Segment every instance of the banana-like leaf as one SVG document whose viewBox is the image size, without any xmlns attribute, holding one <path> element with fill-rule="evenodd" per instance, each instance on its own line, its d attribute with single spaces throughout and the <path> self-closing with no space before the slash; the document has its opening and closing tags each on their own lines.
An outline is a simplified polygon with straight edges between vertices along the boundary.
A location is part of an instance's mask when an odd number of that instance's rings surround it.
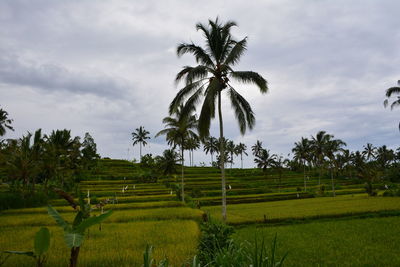
<svg viewBox="0 0 400 267">
<path fill-rule="evenodd" d="M 81 233 L 73 232 L 65 232 L 64 234 L 64 238 L 66 245 L 70 248 L 76 247 L 80 247 L 83 241 L 84 237 L 85 236 Z"/>
<path fill-rule="evenodd" d="M 34 241 L 34 251 L 36 256 L 40 256 L 46 253 L 49 248 L 50 244 L 50 234 L 49 230 L 45 227 L 43 227 L 36 233 Z"/>
<path fill-rule="evenodd" d="M 83 219 L 83 215 L 82 211 L 79 211 L 76 215 L 72 225 L 73 230 L 74 229 L 81 223 Z"/>
<path fill-rule="evenodd" d="M 83 233 L 88 228 L 96 224 L 100 223 L 107 218 L 112 214 L 112 210 L 110 210 L 105 213 L 98 216 L 89 217 L 89 218 L 83 220 L 75 229 L 76 232 Z"/>
<path fill-rule="evenodd" d="M 52 217 L 53 217 L 57 224 L 65 230 L 63 231 L 71 231 L 71 227 L 68 224 L 61 216 L 52 206 L 48 205 L 48 214 Z"/>
<path fill-rule="evenodd" d="M 4 251 L 5 253 L 14 254 L 20 255 L 24 255 L 32 257 L 36 257 L 34 252 L 28 251 L 30 252 L 22 251 Z"/>
</svg>

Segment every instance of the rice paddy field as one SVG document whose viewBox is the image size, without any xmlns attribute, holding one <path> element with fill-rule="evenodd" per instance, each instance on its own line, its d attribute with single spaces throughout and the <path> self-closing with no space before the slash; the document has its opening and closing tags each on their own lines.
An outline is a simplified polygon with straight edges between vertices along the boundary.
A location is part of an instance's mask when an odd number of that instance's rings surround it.
<svg viewBox="0 0 400 267">
<path fill-rule="evenodd" d="M 350 178 L 342 178 L 336 181 L 336 197 L 332 197 L 329 178 L 322 177 L 321 184 L 326 184 L 326 190 L 320 193 L 318 177 L 307 173 L 307 191 L 304 191 L 303 173 L 285 171 L 281 177 L 275 173 L 264 173 L 257 169 L 227 169 L 228 223 L 237 228 L 234 237 L 239 242 L 252 242 L 255 236 L 264 236 L 268 242 L 277 232 L 280 252 L 289 251 L 286 266 L 400 266 L 399 252 L 400 212 L 400 197 L 368 197 L 361 182 Z M 185 187 L 188 204 L 177 200 L 175 192 L 169 185 L 180 182 L 180 176 L 160 179 L 156 182 L 146 183 L 136 178 L 140 168 L 135 164 L 120 160 L 101 160 L 100 167 L 93 173 L 88 173 L 87 178 L 80 182 L 80 189 L 85 195 L 89 192 L 92 200 L 108 200 L 105 210 L 113 210 L 113 214 L 102 225 L 101 232 L 98 226 L 93 226 L 89 231 L 89 238 L 83 242 L 79 259 L 79 266 L 143 266 L 143 253 L 148 243 L 154 247 L 154 256 L 157 260 L 167 257 L 171 266 L 180 266 L 196 254 L 200 235 L 200 227 L 204 214 L 220 220 L 220 174 L 217 169 L 204 167 L 185 167 Z M 4 210 L 0 212 L 0 250 L 33 250 L 33 235 L 43 226 L 47 226 L 51 233 L 51 244 L 48 266 L 64 266 L 68 264 L 69 250 L 64 243 L 62 231 L 48 215 L 46 207 Z M 75 215 L 64 199 L 54 199 L 49 202 L 70 223 Z M 30 258 L 12 255 L 4 266 L 35 266 Z M 93 214 L 99 214 L 99 210 L 94 210 Z"/>
</svg>

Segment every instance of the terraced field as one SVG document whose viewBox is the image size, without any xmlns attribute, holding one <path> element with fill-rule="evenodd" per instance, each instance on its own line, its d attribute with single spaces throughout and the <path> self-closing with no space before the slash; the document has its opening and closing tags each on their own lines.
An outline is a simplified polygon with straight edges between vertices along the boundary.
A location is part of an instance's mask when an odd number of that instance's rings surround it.
<svg viewBox="0 0 400 267">
<path fill-rule="evenodd" d="M 85 241 L 81 251 L 80 263 L 84 266 L 142 266 L 142 254 L 147 244 L 152 244 L 155 248 L 155 258 L 160 259 L 167 255 L 172 266 L 179 266 L 196 254 L 198 239 L 200 234 L 199 225 L 205 212 L 216 218 L 220 218 L 220 174 L 217 169 L 203 167 L 185 168 L 185 188 L 189 205 L 183 203 L 177 199 L 175 191 L 171 185 L 180 183 L 180 176 L 160 179 L 156 182 L 144 183 L 137 177 L 141 169 L 136 165 L 126 161 L 114 160 L 102 160 L 100 166 L 95 172 L 87 174 L 87 179 L 80 182 L 80 189 L 85 195 L 90 194 L 91 201 L 108 200 L 105 210 L 113 209 L 115 213 L 102 224 L 102 232 L 96 227 L 90 230 L 89 239 Z M 249 235 L 247 229 L 254 229 L 246 224 L 266 225 L 288 224 L 293 220 L 314 220 L 320 218 L 336 218 L 364 214 L 368 215 L 381 213 L 386 216 L 400 215 L 400 198 L 367 197 L 362 183 L 351 179 L 341 179 L 336 181 L 336 198 L 331 198 L 330 179 L 322 177 L 321 184 L 325 184 L 326 190 L 323 194 L 319 192 L 318 177 L 310 174 L 307 180 L 307 191 L 304 190 L 303 174 L 289 171 L 285 171 L 281 177 L 276 173 L 263 174 L 259 169 L 227 169 L 228 223 L 239 226 L 241 230 L 237 236 L 240 240 Z M 68 249 L 63 243 L 61 231 L 49 216 L 45 207 L 8 210 L 0 212 L 0 250 L 30 250 L 32 246 L 32 238 L 40 226 L 48 226 L 52 236 L 51 255 L 48 261 L 48 266 L 65 266 L 68 258 Z M 49 202 L 70 222 L 74 216 L 72 208 L 66 205 L 66 200 L 56 199 Z M 31 266 L 33 263 L 22 257 L 12 256 L 5 266 Z M 281 242 L 290 242 L 286 235 Z M 98 214 L 99 210 L 94 210 L 93 214 Z M 202 208 L 191 208 L 199 205 Z M 276 232 L 282 232 L 277 227 Z"/>
</svg>

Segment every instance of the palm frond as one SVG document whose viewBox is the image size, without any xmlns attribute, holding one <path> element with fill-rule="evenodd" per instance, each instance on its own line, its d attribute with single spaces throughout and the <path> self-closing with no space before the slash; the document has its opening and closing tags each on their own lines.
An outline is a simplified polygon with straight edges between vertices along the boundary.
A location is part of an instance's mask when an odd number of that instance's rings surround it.
<svg viewBox="0 0 400 267">
<path fill-rule="evenodd" d="M 214 64 L 210 57 L 203 48 L 192 43 L 190 44 L 182 43 L 178 45 L 177 50 L 177 54 L 179 57 L 187 53 L 190 53 L 194 55 L 197 63 L 207 65 L 205 66 L 212 67 Z"/>
<path fill-rule="evenodd" d="M 391 97 L 392 94 L 400 94 L 400 87 L 390 87 L 392 88 L 388 88 L 386 91 L 386 97 L 389 97 L 387 98 Z"/>
<path fill-rule="evenodd" d="M 234 71 L 230 72 L 230 77 L 239 82 L 246 83 L 246 84 L 251 83 L 253 83 L 257 85 L 262 93 L 266 93 L 268 90 L 267 82 L 262 76 L 255 72 L 251 71 Z"/>
<path fill-rule="evenodd" d="M 234 65 L 239 62 L 240 58 L 244 52 L 247 48 L 247 37 L 242 40 L 236 43 L 230 51 L 229 54 L 225 60 L 224 64 L 227 65 Z"/>
<path fill-rule="evenodd" d="M 204 79 L 197 81 L 187 85 L 180 90 L 174 98 L 170 104 L 169 108 L 169 112 L 170 114 L 174 113 L 177 109 L 183 102 L 185 100 L 186 96 L 192 93 L 193 91 L 198 90 L 201 88 L 203 88 L 204 84 L 203 83 Z"/>
<path fill-rule="evenodd" d="M 255 121 L 254 112 L 253 112 L 249 103 L 232 87 L 230 87 L 229 91 L 228 91 L 232 106 L 235 111 L 235 114 L 238 120 L 240 131 L 243 136 L 246 131 L 246 128 L 252 129 L 255 125 Z"/>
<path fill-rule="evenodd" d="M 395 101 L 391 104 L 391 110 L 393 110 L 393 108 L 400 105 L 400 96 L 399 99 Z"/>
<path fill-rule="evenodd" d="M 215 117 L 215 100 L 218 94 L 220 87 L 220 85 L 217 79 L 213 79 L 209 84 L 206 90 L 206 94 L 202 107 L 200 114 L 198 127 L 199 133 L 201 138 L 208 136 L 210 127 L 211 119 Z"/>
</svg>

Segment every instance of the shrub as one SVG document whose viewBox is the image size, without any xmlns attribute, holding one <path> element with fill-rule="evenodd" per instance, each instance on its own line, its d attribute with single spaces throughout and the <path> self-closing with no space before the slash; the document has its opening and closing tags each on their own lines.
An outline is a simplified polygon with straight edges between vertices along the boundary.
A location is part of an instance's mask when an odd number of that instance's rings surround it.
<svg viewBox="0 0 400 267">
<path fill-rule="evenodd" d="M 199 261 L 204 264 L 208 262 L 215 257 L 216 253 L 221 250 L 229 248 L 231 241 L 231 236 L 234 232 L 234 228 L 225 224 L 221 222 L 215 221 L 209 218 L 208 222 L 203 223 L 201 226 L 202 235 L 201 236 L 198 251 L 199 249 Z"/>
</svg>

